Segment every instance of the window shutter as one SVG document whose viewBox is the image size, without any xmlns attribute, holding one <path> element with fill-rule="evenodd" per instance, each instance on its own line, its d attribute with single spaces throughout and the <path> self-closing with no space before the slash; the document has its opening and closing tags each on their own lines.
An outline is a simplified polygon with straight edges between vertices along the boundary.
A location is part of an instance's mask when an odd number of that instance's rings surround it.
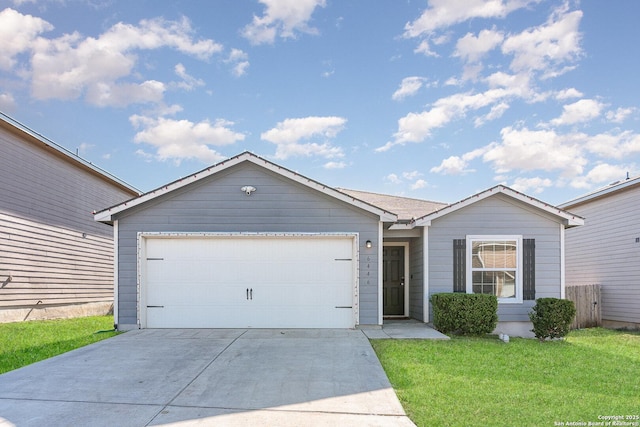
<svg viewBox="0 0 640 427">
<path fill-rule="evenodd" d="M 535 300 L 535 239 L 523 239 L 523 300 Z"/>
<path fill-rule="evenodd" d="M 454 239 L 453 244 L 453 291 L 465 293 L 466 291 L 466 239 Z"/>
</svg>

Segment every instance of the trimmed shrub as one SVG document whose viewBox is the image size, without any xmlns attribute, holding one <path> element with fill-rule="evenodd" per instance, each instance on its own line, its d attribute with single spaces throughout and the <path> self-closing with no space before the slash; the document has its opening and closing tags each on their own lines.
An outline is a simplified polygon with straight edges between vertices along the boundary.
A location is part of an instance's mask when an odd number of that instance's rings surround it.
<svg viewBox="0 0 640 427">
<path fill-rule="evenodd" d="M 497 297 L 493 295 L 479 294 L 451 293 L 441 293 L 430 296 L 433 309 L 433 318 L 434 327 L 439 331 L 445 333 L 452 333 L 466 335 L 481 335 L 490 333 L 495 329 L 498 320 L 497 311 Z"/>
<path fill-rule="evenodd" d="M 529 315 L 529 317 L 533 325 L 532 331 L 539 340 L 543 341 L 548 338 L 550 339 L 564 337 L 567 333 L 576 313 L 574 302 L 570 300 L 551 298 L 539 298 Z"/>
</svg>

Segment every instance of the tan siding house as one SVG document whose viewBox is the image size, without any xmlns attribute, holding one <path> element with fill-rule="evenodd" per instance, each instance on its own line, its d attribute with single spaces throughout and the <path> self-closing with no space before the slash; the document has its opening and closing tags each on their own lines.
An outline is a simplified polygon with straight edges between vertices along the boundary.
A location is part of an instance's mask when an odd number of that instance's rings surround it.
<svg viewBox="0 0 640 427">
<path fill-rule="evenodd" d="M 111 227 L 94 221 L 92 211 L 103 206 L 124 201 L 140 194 L 136 189 L 4 115 L 0 116 L 0 322 L 5 322 L 106 313 L 113 302 L 113 231 Z"/>
</svg>

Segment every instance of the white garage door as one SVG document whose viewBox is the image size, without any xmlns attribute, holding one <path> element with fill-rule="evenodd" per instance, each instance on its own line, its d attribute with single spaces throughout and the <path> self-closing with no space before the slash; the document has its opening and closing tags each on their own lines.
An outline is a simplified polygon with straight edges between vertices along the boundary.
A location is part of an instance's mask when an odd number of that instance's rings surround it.
<svg viewBox="0 0 640 427">
<path fill-rule="evenodd" d="M 141 260 L 141 297 L 142 325 L 151 328 L 354 328 L 355 275 L 354 236 L 332 236 L 309 235 L 285 236 L 263 235 L 217 235 L 201 237 L 143 237 L 144 249 Z"/>
</svg>

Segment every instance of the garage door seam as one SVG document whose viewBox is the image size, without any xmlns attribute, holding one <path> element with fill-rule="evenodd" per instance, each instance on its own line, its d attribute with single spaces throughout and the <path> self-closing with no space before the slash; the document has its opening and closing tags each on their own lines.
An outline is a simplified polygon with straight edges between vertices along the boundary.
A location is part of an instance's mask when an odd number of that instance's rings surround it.
<svg viewBox="0 0 640 427">
<path fill-rule="evenodd" d="M 157 412 L 150 420 L 146 425 L 147 427 L 159 415 L 164 411 L 170 406 L 172 406 L 172 402 L 176 399 L 194 382 L 201 376 L 203 372 L 209 368 L 223 353 L 247 332 L 245 329 L 242 333 L 235 338 L 220 352 L 195 375 L 183 388 L 178 391 L 176 395 Z"/>
</svg>

